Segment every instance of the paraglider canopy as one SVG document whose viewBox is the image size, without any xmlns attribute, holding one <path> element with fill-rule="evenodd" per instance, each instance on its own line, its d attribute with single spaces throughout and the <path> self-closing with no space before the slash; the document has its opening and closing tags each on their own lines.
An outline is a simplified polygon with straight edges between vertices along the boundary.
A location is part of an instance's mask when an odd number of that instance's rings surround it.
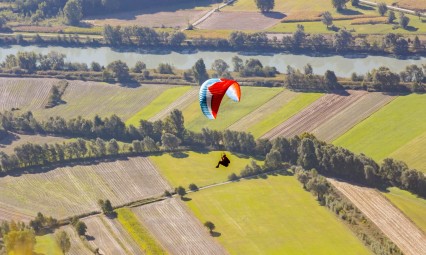
<svg viewBox="0 0 426 255">
<path fill-rule="evenodd" d="M 225 94 L 235 102 L 239 102 L 241 97 L 241 92 L 239 84 L 233 80 L 213 78 L 206 81 L 202 84 L 200 89 L 199 96 L 200 106 L 203 113 L 207 118 L 212 119 L 216 119 L 217 114 L 222 100 Z"/>
</svg>

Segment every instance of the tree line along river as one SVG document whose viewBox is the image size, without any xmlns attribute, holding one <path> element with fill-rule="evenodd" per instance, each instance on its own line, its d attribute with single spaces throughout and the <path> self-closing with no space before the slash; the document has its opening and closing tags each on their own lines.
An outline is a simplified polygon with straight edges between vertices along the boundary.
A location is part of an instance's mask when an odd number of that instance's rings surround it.
<svg viewBox="0 0 426 255">
<path fill-rule="evenodd" d="M 8 54 L 15 54 L 20 51 L 33 51 L 37 53 L 46 54 L 52 51 L 57 51 L 66 55 L 66 61 L 85 63 L 89 65 L 94 61 L 106 66 L 107 64 L 116 60 L 120 60 L 127 63 L 129 67 L 134 66 L 137 61 L 143 61 L 147 66 L 147 68 L 155 68 L 161 63 L 168 63 L 178 69 L 190 69 L 199 58 L 203 58 L 207 68 L 209 69 L 215 59 L 222 59 L 230 65 L 232 70 L 232 57 L 237 56 L 244 60 L 251 58 L 255 58 L 260 60 L 264 66 L 271 66 L 276 67 L 279 72 L 285 72 L 287 65 L 303 70 L 303 67 L 309 62 L 312 66 L 315 74 L 323 74 L 327 70 L 331 70 L 335 72 L 337 76 L 344 77 L 350 77 L 353 72 L 360 74 L 364 74 L 372 69 L 382 66 L 386 66 L 395 72 L 400 72 L 408 65 L 415 64 L 419 65 L 426 64 L 426 57 L 420 57 L 401 59 L 388 56 L 358 55 L 343 56 L 341 55 L 318 55 L 320 56 L 286 53 L 257 53 L 209 51 L 182 51 L 178 52 L 166 50 L 162 51 L 130 51 L 118 50 L 107 47 L 91 48 L 79 48 L 52 46 L 47 47 L 14 45 L 14 46 L 0 48 L 0 61 L 4 61 Z"/>
</svg>

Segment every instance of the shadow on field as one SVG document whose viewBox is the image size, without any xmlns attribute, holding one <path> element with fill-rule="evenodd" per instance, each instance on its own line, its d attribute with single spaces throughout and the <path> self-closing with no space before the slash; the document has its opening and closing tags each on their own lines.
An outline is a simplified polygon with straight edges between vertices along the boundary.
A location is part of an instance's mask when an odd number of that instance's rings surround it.
<svg viewBox="0 0 426 255">
<path fill-rule="evenodd" d="M 184 152 L 182 152 L 178 151 L 180 152 L 175 152 L 171 153 L 171 156 L 175 158 L 186 158 L 190 155 Z"/>
<path fill-rule="evenodd" d="M 374 10 L 374 8 L 370 6 L 364 5 L 359 4 L 357 7 L 358 8 L 362 10 L 367 10 L 365 11 L 369 10 L 368 11 Z"/>
<path fill-rule="evenodd" d="M 89 241 L 94 241 L 95 239 L 95 237 L 90 235 L 85 235 L 85 236 L 88 242 Z"/>
<path fill-rule="evenodd" d="M 276 12 L 272 11 L 273 12 L 263 12 L 262 14 L 266 17 L 276 19 L 282 19 L 286 17 L 286 15 L 285 14 L 280 12 Z"/>
<path fill-rule="evenodd" d="M 221 235 L 221 233 L 219 232 L 213 231 L 210 233 L 212 237 L 220 237 Z"/>
<path fill-rule="evenodd" d="M 351 16 L 352 15 L 362 15 L 363 13 L 359 11 L 350 9 L 343 9 L 337 12 L 341 13 L 339 14 Z"/>
<path fill-rule="evenodd" d="M 4 148 L 5 146 L 10 145 L 14 142 L 20 139 L 20 136 L 16 134 L 12 133 L 9 132 L 6 136 L 2 137 L 0 137 L 0 148 Z"/>
<path fill-rule="evenodd" d="M 181 200 L 185 202 L 191 201 L 192 199 L 188 197 L 181 197 Z"/>
</svg>

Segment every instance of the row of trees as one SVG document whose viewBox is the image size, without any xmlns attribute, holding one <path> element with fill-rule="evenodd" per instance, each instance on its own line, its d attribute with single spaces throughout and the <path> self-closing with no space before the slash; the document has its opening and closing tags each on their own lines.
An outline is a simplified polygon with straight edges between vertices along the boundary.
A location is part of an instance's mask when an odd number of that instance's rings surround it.
<svg viewBox="0 0 426 255">
<path fill-rule="evenodd" d="M 295 69 L 290 66 L 287 66 L 287 70 L 285 82 L 285 86 L 290 89 L 301 90 L 324 90 L 328 91 L 342 89 L 344 88 L 339 84 L 336 76 L 333 71 L 327 70 L 323 76 L 313 74 L 313 70 L 312 65 L 308 64 L 304 67 L 304 71 L 302 73 L 299 69 Z"/>
</svg>

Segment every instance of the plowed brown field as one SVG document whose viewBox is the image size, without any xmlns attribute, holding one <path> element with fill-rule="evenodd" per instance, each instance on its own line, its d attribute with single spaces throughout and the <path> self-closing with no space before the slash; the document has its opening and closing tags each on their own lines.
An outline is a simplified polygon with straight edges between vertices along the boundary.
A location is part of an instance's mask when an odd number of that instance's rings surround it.
<svg viewBox="0 0 426 255">
<path fill-rule="evenodd" d="M 192 214 L 178 198 L 173 198 L 132 209 L 138 217 L 161 244 L 172 254 L 198 255 L 207 254 L 228 254 L 209 234 L 207 230 Z"/>
<path fill-rule="evenodd" d="M 112 162 L 105 162 L 89 165 L 81 165 L 59 168 L 45 172 L 34 174 L 24 174 L 20 176 L 7 176 L 0 178 L 0 210 L 11 213 L 2 213 L 0 216 L 7 220 L 14 219 L 27 219 L 26 215 L 34 217 L 38 212 L 58 218 L 63 218 L 100 209 L 96 202 L 100 199 L 109 199 L 114 206 L 162 194 L 166 189 L 170 189 L 169 185 L 157 171 L 148 158 L 138 157 Z"/>
<path fill-rule="evenodd" d="M 143 254 L 143 253 L 125 231 L 120 231 L 114 223 L 113 224 L 114 220 L 108 218 L 102 215 L 99 215 L 86 218 L 82 221 L 87 225 L 87 234 L 89 242 L 93 247 L 99 248 L 100 254 L 126 254 L 130 255 Z"/>
<path fill-rule="evenodd" d="M 212 30 L 263 30 L 273 26 L 281 21 L 285 16 L 284 14 L 277 12 L 272 12 L 267 15 L 259 12 L 214 12 L 211 16 L 204 21 L 197 25 L 198 28 Z"/>
<path fill-rule="evenodd" d="M 317 100 L 309 106 L 267 133 L 262 138 L 272 139 L 278 137 L 278 136 L 291 137 L 298 135 L 304 132 L 311 132 L 331 118 L 338 113 L 361 100 L 369 92 L 363 91 L 347 91 L 349 95 L 332 94 L 328 94 Z"/>
<path fill-rule="evenodd" d="M 11 110 L 11 108 L 18 108 L 22 110 L 31 110 L 44 108 L 48 98 L 50 90 L 54 84 L 58 82 L 58 80 L 52 79 L 41 79 L 31 78 L 27 79 L 11 78 L 0 78 L 0 111 Z"/>
<path fill-rule="evenodd" d="M 71 225 L 67 225 L 68 226 L 61 227 L 58 231 L 62 230 L 66 232 L 70 238 L 71 246 L 70 250 L 67 253 L 67 255 L 92 255 L 93 253 L 86 247 L 84 245 L 82 241 L 79 236 L 78 236 L 76 231 Z"/>
<path fill-rule="evenodd" d="M 372 114 L 391 101 L 397 97 L 392 96 L 381 93 L 370 92 L 363 97 L 357 102 L 351 105 L 347 108 L 341 111 L 337 114 L 333 116 L 324 123 L 311 132 L 316 135 L 316 137 L 324 141 L 331 142 L 342 135 L 355 125 L 371 115 Z"/>
<path fill-rule="evenodd" d="M 337 181 L 333 179 L 328 179 L 330 182 L 373 222 L 379 227 L 386 236 L 391 240 L 407 255 L 422 255 L 426 254 L 426 235 L 400 211 L 394 206 L 383 196 L 377 191 L 370 188 L 362 187 L 343 182 Z"/>
</svg>

